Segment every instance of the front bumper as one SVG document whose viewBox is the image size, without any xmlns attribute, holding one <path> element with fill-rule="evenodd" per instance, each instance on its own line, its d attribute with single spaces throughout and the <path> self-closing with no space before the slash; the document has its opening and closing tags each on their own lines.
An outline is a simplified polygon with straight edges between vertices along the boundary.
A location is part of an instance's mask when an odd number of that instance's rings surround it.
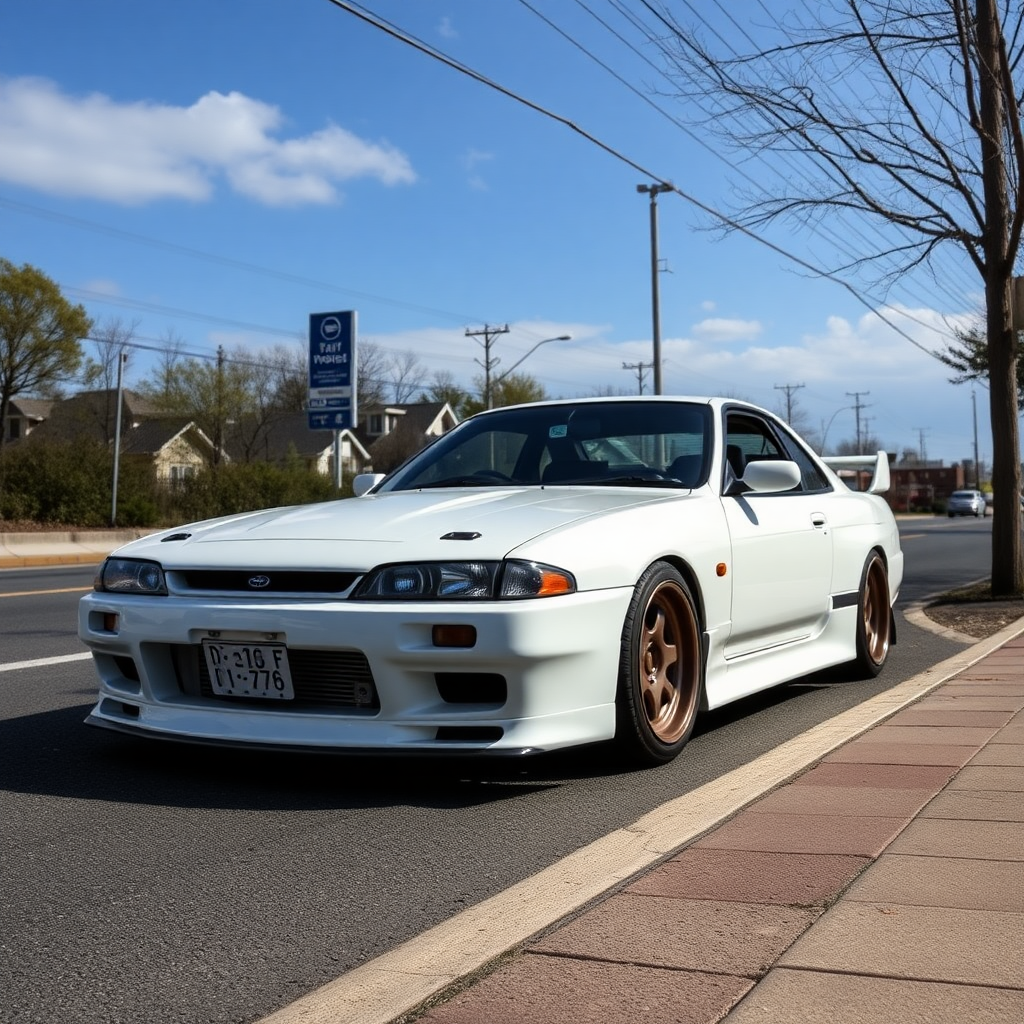
<svg viewBox="0 0 1024 1024">
<path fill-rule="evenodd" d="M 614 734 L 619 643 L 631 587 L 525 601 L 395 604 L 313 600 L 288 601 L 210 597 L 129 597 L 100 593 L 88 594 L 79 605 L 79 635 L 91 650 L 100 685 L 99 698 L 87 722 L 124 732 L 191 742 L 261 748 L 365 752 L 483 752 L 512 754 L 553 749 L 610 739 Z M 297 660 L 341 659 L 344 666 L 363 659 L 375 690 L 374 707 L 317 702 L 267 702 L 216 696 L 195 678 L 199 644 L 212 630 L 229 639 L 277 634 Z M 477 642 L 470 648 L 436 647 L 432 640 L 434 625 L 474 626 Z"/>
</svg>

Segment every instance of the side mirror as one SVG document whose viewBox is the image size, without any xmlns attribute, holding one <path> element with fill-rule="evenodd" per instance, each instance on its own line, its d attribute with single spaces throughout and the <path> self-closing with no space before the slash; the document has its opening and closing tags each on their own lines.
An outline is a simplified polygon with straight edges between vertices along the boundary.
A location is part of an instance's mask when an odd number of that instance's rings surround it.
<svg viewBox="0 0 1024 1024">
<path fill-rule="evenodd" d="M 741 481 L 748 492 L 761 493 L 776 493 L 791 490 L 801 482 L 801 471 L 794 461 L 772 460 L 755 461 L 746 464 Z"/>
<path fill-rule="evenodd" d="M 384 474 L 367 473 L 356 475 L 353 481 L 353 492 L 355 496 L 362 496 L 384 479 Z"/>
</svg>

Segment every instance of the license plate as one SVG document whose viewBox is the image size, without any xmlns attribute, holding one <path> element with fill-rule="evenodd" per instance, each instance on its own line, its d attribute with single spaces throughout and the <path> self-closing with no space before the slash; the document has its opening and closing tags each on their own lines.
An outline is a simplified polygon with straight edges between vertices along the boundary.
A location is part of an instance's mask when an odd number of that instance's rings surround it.
<svg viewBox="0 0 1024 1024">
<path fill-rule="evenodd" d="M 203 640 L 202 645 L 213 691 L 216 695 L 277 700 L 293 700 L 295 695 L 285 645 L 268 643 L 256 644 Z"/>
</svg>

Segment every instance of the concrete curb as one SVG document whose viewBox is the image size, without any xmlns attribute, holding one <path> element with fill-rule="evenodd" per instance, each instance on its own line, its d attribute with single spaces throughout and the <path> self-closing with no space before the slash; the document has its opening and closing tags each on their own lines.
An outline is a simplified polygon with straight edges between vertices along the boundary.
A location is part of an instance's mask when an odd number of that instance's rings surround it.
<svg viewBox="0 0 1024 1024">
<path fill-rule="evenodd" d="M 127 529 L 123 530 L 15 532 L 0 534 L 0 569 L 69 565 L 94 564 L 99 562 L 120 545 L 155 532 L 147 529 Z"/>
</svg>

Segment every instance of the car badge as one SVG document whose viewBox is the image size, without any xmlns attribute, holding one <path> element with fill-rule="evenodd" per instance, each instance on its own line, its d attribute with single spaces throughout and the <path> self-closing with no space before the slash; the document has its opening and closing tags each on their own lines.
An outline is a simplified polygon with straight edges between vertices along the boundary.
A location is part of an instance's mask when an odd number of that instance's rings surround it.
<svg viewBox="0 0 1024 1024">
<path fill-rule="evenodd" d="M 258 589 L 262 589 L 268 587 L 271 581 L 269 576 L 265 575 L 256 575 L 249 578 L 248 584 L 251 588 Z"/>
</svg>

